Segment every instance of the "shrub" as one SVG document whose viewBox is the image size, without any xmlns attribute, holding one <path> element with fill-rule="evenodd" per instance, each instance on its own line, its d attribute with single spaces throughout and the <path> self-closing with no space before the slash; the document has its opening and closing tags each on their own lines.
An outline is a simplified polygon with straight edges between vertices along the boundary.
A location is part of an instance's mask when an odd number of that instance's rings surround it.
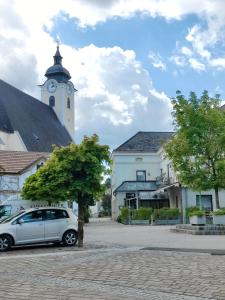
<svg viewBox="0 0 225 300">
<path fill-rule="evenodd" d="M 123 207 L 122 209 L 121 207 L 120 213 L 118 217 L 121 222 L 121 223 L 125 223 L 129 218 L 129 211 L 127 207 Z"/>
<path fill-rule="evenodd" d="M 117 222 L 120 223 L 122 223 L 121 216 L 120 214 L 117 218 Z"/>
<path fill-rule="evenodd" d="M 213 215 L 225 215 L 225 208 L 220 208 L 222 209 L 218 209 L 212 212 Z"/>
<path fill-rule="evenodd" d="M 200 208 L 196 206 L 190 206 L 192 207 L 188 207 L 186 210 L 187 217 L 188 215 L 189 217 L 191 213 L 192 215 L 192 212 L 200 211 Z"/>
<path fill-rule="evenodd" d="M 176 219 L 180 217 L 180 213 L 178 208 L 160 208 L 162 209 L 158 209 L 154 210 L 153 216 L 154 220 L 171 220 Z"/>
<path fill-rule="evenodd" d="M 151 218 L 152 212 L 153 212 L 152 208 L 148 208 L 142 207 L 137 210 L 134 210 L 132 213 L 132 219 L 135 220 L 150 220 Z"/>
<path fill-rule="evenodd" d="M 193 211 L 189 212 L 189 217 L 196 216 L 201 217 L 205 215 L 205 211 L 201 210 L 195 210 L 197 211 Z"/>
</svg>

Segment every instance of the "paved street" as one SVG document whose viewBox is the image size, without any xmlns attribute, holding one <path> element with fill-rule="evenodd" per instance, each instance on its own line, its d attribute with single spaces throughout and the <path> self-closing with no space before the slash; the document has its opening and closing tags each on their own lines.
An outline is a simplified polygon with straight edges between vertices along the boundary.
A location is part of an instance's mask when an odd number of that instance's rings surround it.
<svg viewBox="0 0 225 300">
<path fill-rule="evenodd" d="M 225 255 L 212 255 L 208 253 L 196 253 L 173 251 L 167 251 L 145 250 L 135 245 L 128 247 L 122 244 L 105 242 L 104 235 L 99 243 L 89 242 L 84 249 L 47 246 L 41 246 L 11 251 L 7 253 L 0 254 L 0 300 L 10 299 L 19 300 L 55 299 L 59 300 L 70 299 L 99 299 L 116 300 L 121 299 L 182 300 L 225 299 Z M 107 229 L 109 236 L 111 231 L 115 230 L 119 226 L 110 222 L 95 222 L 86 227 L 86 237 L 90 236 L 91 232 L 96 232 L 96 240 L 104 229 Z"/>
<path fill-rule="evenodd" d="M 99 244 L 104 243 L 104 245 L 119 245 L 127 247 L 133 246 L 142 247 L 159 247 L 174 248 L 197 249 L 218 249 L 225 250 L 225 236 L 198 236 L 187 234 L 175 233 L 170 231 L 171 226 L 144 226 L 124 225 L 105 219 L 96 219 L 89 225 L 87 225 L 85 238 L 88 243 L 95 243 Z"/>
</svg>

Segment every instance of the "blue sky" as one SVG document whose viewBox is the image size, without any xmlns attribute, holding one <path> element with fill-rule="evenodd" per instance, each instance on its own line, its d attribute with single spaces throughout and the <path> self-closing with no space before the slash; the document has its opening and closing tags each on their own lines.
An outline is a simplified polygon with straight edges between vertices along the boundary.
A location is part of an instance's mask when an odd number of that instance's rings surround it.
<svg viewBox="0 0 225 300">
<path fill-rule="evenodd" d="M 135 51 L 137 60 L 141 62 L 143 67 L 149 72 L 154 83 L 154 87 L 158 90 L 164 91 L 169 97 L 173 97 L 178 89 L 187 95 L 194 90 L 199 96 L 205 88 L 211 94 L 220 93 L 222 98 L 224 98 L 224 92 L 223 87 L 225 83 L 225 76 L 220 76 L 225 72 L 222 70 L 214 70 L 210 68 L 205 71 L 199 72 L 187 65 L 179 69 L 176 64 L 170 60 L 171 56 L 176 55 L 178 45 L 185 45 L 189 46 L 185 38 L 189 29 L 197 23 L 205 27 L 205 21 L 194 15 L 185 16 L 183 20 L 175 20 L 169 21 L 161 17 L 151 18 L 137 14 L 134 17 L 127 19 L 116 18 L 105 23 L 98 23 L 95 27 L 79 28 L 77 19 L 64 19 L 58 18 L 53 27 L 49 33 L 57 40 L 57 35 L 63 44 L 71 45 L 76 48 L 81 48 L 93 44 L 99 47 L 109 47 L 118 46 L 125 50 L 131 49 Z M 162 60 L 166 65 L 166 72 L 154 67 L 149 58 L 149 53 L 159 54 Z M 220 45 L 217 45 L 215 51 L 221 51 Z"/>
<path fill-rule="evenodd" d="M 60 50 L 63 57 L 63 65 L 70 71 L 74 85 L 78 89 L 75 106 L 76 141 L 79 142 L 85 134 L 97 133 L 100 137 L 101 142 L 109 144 L 113 148 L 139 131 L 169 131 L 173 129 L 171 115 L 171 99 L 179 88 L 185 95 L 194 90 L 199 96 L 206 88 L 212 96 L 216 93 L 221 94 L 221 98 L 225 99 L 225 0 L 141 0 L 47 0 L 32 1 L 24 0 L 14 0 L 6 1 L 0 0 L 0 60 L 1 78 L 28 93 L 40 99 L 40 91 L 37 86 L 45 81 L 44 73 L 51 64 L 56 45 L 56 38 L 59 37 L 61 42 Z"/>
</svg>

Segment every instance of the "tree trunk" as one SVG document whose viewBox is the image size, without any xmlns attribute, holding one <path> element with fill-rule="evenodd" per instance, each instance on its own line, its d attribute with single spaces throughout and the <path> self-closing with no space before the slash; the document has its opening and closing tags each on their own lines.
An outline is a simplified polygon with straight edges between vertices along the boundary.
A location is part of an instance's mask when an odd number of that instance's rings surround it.
<svg viewBox="0 0 225 300">
<path fill-rule="evenodd" d="M 215 187 L 214 191 L 215 189 L 215 195 L 216 205 L 216 209 L 219 209 L 220 208 L 219 197 L 219 192 L 218 187 Z"/>
<path fill-rule="evenodd" d="M 82 202 L 82 200 L 78 202 L 78 247 L 83 247 L 83 243 L 84 229 L 83 231 L 84 223 L 84 216 L 85 206 Z"/>
</svg>

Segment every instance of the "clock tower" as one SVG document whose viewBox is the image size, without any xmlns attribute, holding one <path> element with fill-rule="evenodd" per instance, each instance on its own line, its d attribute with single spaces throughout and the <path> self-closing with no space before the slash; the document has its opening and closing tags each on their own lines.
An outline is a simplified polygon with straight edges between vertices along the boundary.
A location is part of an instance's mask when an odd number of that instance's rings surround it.
<svg viewBox="0 0 225 300">
<path fill-rule="evenodd" d="M 53 56 L 54 60 L 54 64 L 46 70 L 45 77 L 46 75 L 47 79 L 43 85 L 41 85 L 41 101 L 43 102 L 54 110 L 56 114 L 62 125 L 66 128 L 70 135 L 73 141 L 75 133 L 74 106 L 74 95 L 77 90 L 75 88 L 73 84 L 70 80 L 71 78 L 70 74 L 68 70 L 62 66 L 62 57 L 59 50 L 59 44 L 57 44 L 57 49 L 55 55 Z"/>
</svg>

